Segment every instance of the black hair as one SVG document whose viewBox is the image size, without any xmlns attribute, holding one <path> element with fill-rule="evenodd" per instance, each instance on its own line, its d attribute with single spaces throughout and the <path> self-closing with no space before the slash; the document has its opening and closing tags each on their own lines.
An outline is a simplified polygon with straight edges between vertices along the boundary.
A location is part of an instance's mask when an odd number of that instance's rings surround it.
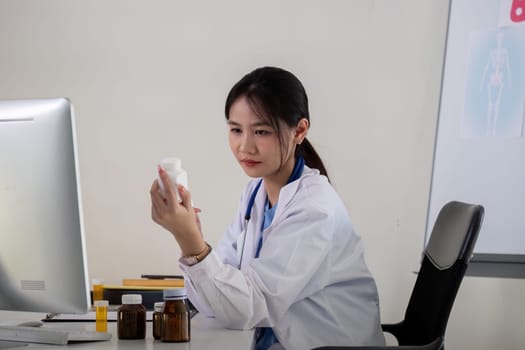
<svg viewBox="0 0 525 350">
<path fill-rule="evenodd" d="M 246 75 L 232 87 L 227 97 L 225 107 L 225 116 L 228 121 L 231 105 L 239 98 L 244 96 L 247 100 L 255 114 L 269 123 L 278 134 L 282 150 L 281 154 L 284 156 L 285 141 L 280 126 L 282 121 L 290 127 L 295 127 L 303 117 L 310 122 L 307 94 L 300 80 L 293 74 L 283 69 L 275 67 L 262 67 L 254 70 Z M 320 157 L 310 142 L 305 138 L 301 144 L 296 146 L 295 157 L 302 156 L 309 167 L 318 169 L 322 175 L 328 176 L 326 169 Z"/>
</svg>

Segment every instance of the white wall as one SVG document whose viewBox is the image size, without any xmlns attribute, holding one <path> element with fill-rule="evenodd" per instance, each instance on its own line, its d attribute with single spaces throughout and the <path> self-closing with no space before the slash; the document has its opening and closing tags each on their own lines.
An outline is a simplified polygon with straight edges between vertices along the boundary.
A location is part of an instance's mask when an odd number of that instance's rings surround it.
<svg viewBox="0 0 525 350">
<path fill-rule="evenodd" d="M 425 226 L 447 20 L 448 2 L 443 0 L 267 1 L 142 1 L 4 0 L 0 2 L 0 98 L 67 96 L 75 103 L 79 143 L 81 175 L 91 277 L 103 277 L 107 283 L 119 283 L 123 277 L 137 277 L 143 273 L 176 274 L 179 251 L 172 237 L 150 221 L 149 188 L 156 174 L 156 165 L 163 156 L 181 156 L 190 176 L 190 184 L 195 204 L 203 209 L 202 218 L 207 241 L 214 245 L 231 218 L 246 178 L 229 153 L 222 107 L 228 90 L 243 74 L 260 65 L 277 65 L 291 70 L 302 80 L 310 96 L 312 120 L 310 138 L 326 162 L 334 185 L 342 196 L 366 245 L 367 261 L 376 278 L 380 292 L 383 322 L 396 322 L 402 317 L 418 265 Z M 524 281 L 467 277 L 460 291 L 447 329 L 447 349 L 516 349 L 525 348 L 523 307 Z"/>
</svg>

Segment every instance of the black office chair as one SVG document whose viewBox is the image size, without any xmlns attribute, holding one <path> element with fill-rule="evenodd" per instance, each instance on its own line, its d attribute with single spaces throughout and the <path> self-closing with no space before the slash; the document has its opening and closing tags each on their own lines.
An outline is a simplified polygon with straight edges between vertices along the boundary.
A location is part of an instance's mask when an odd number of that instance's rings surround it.
<svg viewBox="0 0 525 350">
<path fill-rule="evenodd" d="M 424 253 L 423 260 L 406 310 L 404 319 L 399 323 L 382 325 L 383 331 L 393 334 L 398 342 L 399 346 L 325 346 L 316 348 L 313 350 L 355 350 L 404 349 L 439 350 L 444 349 L 444 338 L 447 322 L 458 290 L 466 270 L 474 248 L 483 219 L 484 209 L 481 205 L 470 204 L 456 201 L 448 203 L 440 210 Z"/>
</svg>

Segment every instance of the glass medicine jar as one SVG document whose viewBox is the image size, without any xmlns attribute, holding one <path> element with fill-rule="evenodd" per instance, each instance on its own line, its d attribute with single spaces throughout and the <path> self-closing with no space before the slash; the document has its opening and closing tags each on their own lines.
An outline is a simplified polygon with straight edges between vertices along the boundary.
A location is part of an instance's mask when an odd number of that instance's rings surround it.
<svg viewBox="0 0 525 350">
<path fill-rule="evenodd" d="M 164 302 L 155 302 L 154 305 L 154 311 L 152 315 L 152 324 L 153 322 L 152 330 L 153 338 L 157 340 L 161 338 L 162 315 L 162 311 L 164 306 Z"/>
<path fill-rule="evenodd" d="M 118 339 L 144 339 L 146 331 L 146 309 L 144 305 L 142 305 L 142 295 L 138 294 L 126 294 L 122 296 L 122 304 L 119 308 L 117 314 L 117 323 Z"/>
<path fill-rule="evenodd" d="M 178 288 L 176 289 L 166 289 L 163 293 L 164 305 L 162 313 L 161 341 L 166 342 L 190 342 L 190 315 L 185 288 Z"/>
</svg>

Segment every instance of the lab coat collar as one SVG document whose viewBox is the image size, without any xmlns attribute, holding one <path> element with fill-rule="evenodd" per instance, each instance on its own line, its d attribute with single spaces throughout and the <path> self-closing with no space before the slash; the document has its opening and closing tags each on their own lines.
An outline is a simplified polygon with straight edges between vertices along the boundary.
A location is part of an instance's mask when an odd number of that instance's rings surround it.
<svg viewBox="0 0 525 350">
<path fill-rule="evenodd" d="M 305 165 L 300 178 L 283 186 L 280 191 L 278 201 L 278 207 L 274 216 L 277 217 L 283 209 L 287 207 L 292 200 L 302 182 L 309 177 L 314 176 L 319 174 L 319 170 L 311 168 Z M 262 220 L 264 213 L 264 208 L 267 196 L 264 187 L 264 180 L 256 196 L 254 208 L 252 214 L 253 221 L 259 228 L 262 227 Z M 260 180 L 257 180 L 253 182 L 255 184 Z M 253 184 L 252 190 L 256 187 Z"/>
</svg>

